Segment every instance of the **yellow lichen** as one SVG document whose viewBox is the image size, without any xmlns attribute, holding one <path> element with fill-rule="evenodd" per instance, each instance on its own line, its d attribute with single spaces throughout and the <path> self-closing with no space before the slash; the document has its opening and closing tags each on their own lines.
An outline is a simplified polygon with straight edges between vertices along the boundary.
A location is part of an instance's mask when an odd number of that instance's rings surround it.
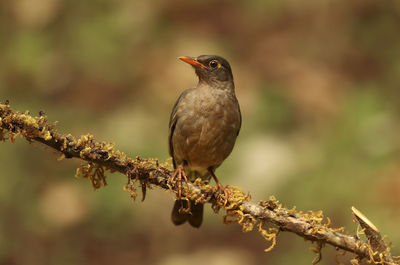
<svg viewBox="0 0 400 265">
<path fill-rule="evenodd" d="M 322 257 L 322 253 L 321 251 L 324 244 L 320 242 L 317 242 L 317 246 L 310 249 L 315 253 L 316 253 L 316 255 L 313 260 L 312 263 L 314 265 L 315 265 L 321 261 Z"/>
<path fill-rule="evenodd" d="M 57 159 L 58 161 L 62 161 L 61 160 L 65 159 L 65 154 L 62 153 Z"/>
<path fill-rule="evenodd" d="M 276 244 L 276 239 L 279 232 L 280 231 L 276 228 L 268 228 L 268 232 L 267 230 L 263 228 L 263 222 L 260 221 L 258 225 L 258 230 L 265 240 L 271 242 L 271 245 L 263 251 L 267 252 L 271 251 L 274 247 Z"/>
<path fill-rule="evenodd" d="M 29 114 L 29 111 L 22 113 L 12 111 L 9 105 L 0 105 L 0 109 L 2 113 L 2 117 L 0 117 L 0 127 L 7 123 L 8 139 L 12 142 L 14 142 L 18 136 L 24 137 L 28 139 L 41 138 L 47 141 L 52 139 L 51 130 L 55 127 L 47 124 L 47 119 L 45 116 L 33 117 Z M 1 141 L 7 139 L 3 130 L 0 137 Z"/>
<path fill-rule="evenodd" d="M 135 200 L 136 200 L 138 194 L 133 182 L 129 182 L 128 184 L 123 187 L 123 190 L 129 192 L 132 199 Z"/>
<path fill-rule="evenodd" d="M 88 178 L 92 185 L 95 190 L 107 185 L 106 181 L 106 177 L 104 173 L 104 168 L 100 165 L 92 163 L 87 163 L 89 164 L 81 165 L 77 170 L 75 176 L 79 178 Z"/>
</svg>

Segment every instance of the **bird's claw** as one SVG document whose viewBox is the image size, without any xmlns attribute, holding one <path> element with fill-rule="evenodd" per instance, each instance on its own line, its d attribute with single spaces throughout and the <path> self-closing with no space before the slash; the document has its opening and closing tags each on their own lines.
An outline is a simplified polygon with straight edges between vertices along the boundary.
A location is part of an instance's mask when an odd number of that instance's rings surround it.
<svg viewBox="0 0 400 265">
<path fill-rule="evenodd" d="M 226 205 L 231 194 L 233 197 L 233 193 L 223 186 L 219 181 L 214 172 L 210 167 L 208 170 L 208 171 L 211 176 L 212 176 L 215 181 L 217 185 L 217 192 L 218 190 L 220 191 L 225 195 L 224 198 L 225 198 L 224 202 L 224 206 Z"/>
<path fill-rule="evenodd" d="M 219 181 L 217 184 L 217 190 L 221 191 L 224 195 L 225 200 L 224 201 L 224 205 L 226 205 L 228 201 L 228 198 L 232 195 L 233 195 L 231 191 L 227 188 L 223 186 Z"/>
<path fill-rule="evenodd" d="M 177 196 L 179 200 L 182 199 L 182 184 L 183 180 L 187 185 L 188 183 L 188 179 L 185 171 L 183 165 L 179 165 L 176 169 L 174 173 L 171 178 L 172 178 L 172 182 L 176 184 L 178 194 L 177 195 Z"/>
</svg>

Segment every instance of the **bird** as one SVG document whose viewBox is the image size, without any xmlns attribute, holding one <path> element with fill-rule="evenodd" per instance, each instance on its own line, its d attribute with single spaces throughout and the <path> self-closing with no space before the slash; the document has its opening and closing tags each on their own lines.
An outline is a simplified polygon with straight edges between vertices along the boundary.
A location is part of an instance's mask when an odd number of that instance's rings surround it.
<svg viewBox="0 0 400 265">
<path fill-rule="evenodd" d="M 193 181 L 199 178 L 208 182 L 213 177 L 219 189 L 225 192 L 224 188 L 217 178 L 214 172 L 230 154 L 234 146 L 242 124 L 242 118 L 239 103 L 235 93 L 235 86 L 231 67 L 227 60 L 217 55 L 201 55 L 197 57 L 183 56 L 178 58 L 193 67 L 198 78 L 198 82 L 196 86 L 183 91 L 178 98 L 173 107 L 169 122 L 169 153 L 173 161 L 174 171 L 173 176 L 179 181 Z M 203 219 L 203 204 L 181 198 L 181 190 L 175 201 L 171 216 L 172 222 L 176 225 L 180 225 L 188 221 L 191 226 L 197 228 L 201 226 Z M 181 210 L 190 208 L 190 212 Z"/>
</svg>

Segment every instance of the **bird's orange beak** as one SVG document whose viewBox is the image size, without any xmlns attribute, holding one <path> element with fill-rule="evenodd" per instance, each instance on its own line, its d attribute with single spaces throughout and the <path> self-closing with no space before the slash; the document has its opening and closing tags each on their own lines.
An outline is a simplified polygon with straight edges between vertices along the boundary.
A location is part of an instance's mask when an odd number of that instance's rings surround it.
<svg viewBox="0 0 400 265">
<path fill-rule="evenodd" d="M 198 62 L 196 58 L 191 57 L 187 56 L 183 56 L 179 57 L 179 59 L 195 67 L 198 67 L 205 68 L 205 66 L 199 62 Z"/>
</svg>

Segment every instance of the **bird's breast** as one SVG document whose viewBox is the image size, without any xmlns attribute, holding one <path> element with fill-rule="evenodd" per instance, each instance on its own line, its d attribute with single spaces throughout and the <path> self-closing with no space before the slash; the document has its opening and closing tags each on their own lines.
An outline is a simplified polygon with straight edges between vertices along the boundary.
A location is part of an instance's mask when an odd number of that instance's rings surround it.
<svg viewBox="0 0 400 265">
<path fill-rule="evenodd" d="M 179 160 L 186 160 L 192 167 L 205 168 L 219 166 L 222 162 L 231 152 L 235 142 L 240 123 L 240 117 L 238 103 L 233 93 L 227 93 L 227 91 L 208 91 L 199 89 L 198 91 L 194 91 L 183 98 L 177 108 L 178 119 L 172 141 L 174 146 L 175 156 L 178 156 Z"/>
</svg>

